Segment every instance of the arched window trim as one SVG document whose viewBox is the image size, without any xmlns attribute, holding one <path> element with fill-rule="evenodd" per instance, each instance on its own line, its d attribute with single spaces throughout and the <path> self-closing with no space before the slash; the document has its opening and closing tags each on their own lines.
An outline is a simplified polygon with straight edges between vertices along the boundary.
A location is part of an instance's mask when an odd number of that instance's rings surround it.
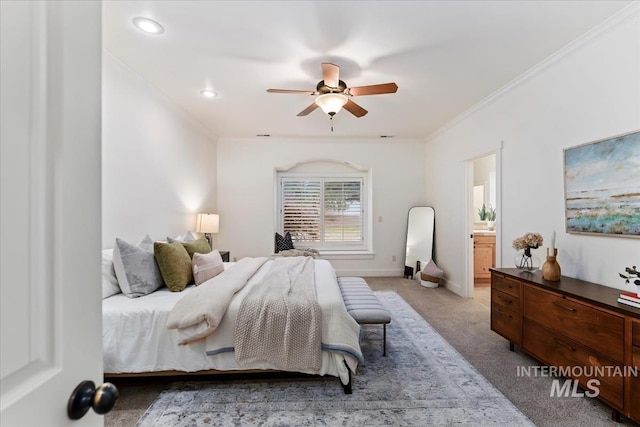
<svg viewBox="0 0 640 427">
<path fill-rule="evenodd" d="M 315 233 L 325 233 L 322 237 L 327 237 L 326 230 L 323 226 L 327 223 L 335 223 L 336 217 L 335 212 L 330 219 L 331 212 L 326 210 L 325 199 L 340 204 L 340 194 L 336 195 L 336 187 L 339 194 L 342 183 L 347 183 L 342 186 L 349 201 L 345 202 L 353 215 L 354 205 L 358 205 L 353 196 L 354 187 L 360 186 L 360 202 L 361 217 L 360 227 L 361 239 L 357 242 L 352 240 L 342 241 L 336 240 L 336 230 L 329 234 L 329 239 L 324 238 L 316 239 L 305 239 L 302 234 L 297 234 L 298 241 L 293 244 L 298 248 L 312 248 L 319 249 L 322 255 L 336 255 L 372 257 L 372 170 L 347 161 L 324 158 L 317 158 L 280 167 L 276 167 L 274 171 L 275 191 L 275 215 L 276 221 L 275 228 L 278 233 L 284 233 L 286 228 L 292 229 L 291 224 L 285 227 L 285 222 L 292 218 L 285 219 L 284 193 L 305 187 L 301 182 L 318 183 L 308 186 L 309 192 L 318 192 L 318 194 L 308 194 L 309 198 L 316 199 L 321 208 L 319 221 L 321 225 Z M 352 219 L 346 211 L 341 211 L 349 224 L 341 226 L 343 234 L 352 238 L 355 234 L 347 229 L 353 226 Z M 325 187 L 335 192 L 324 196 L 323 191 Z M 344 167 L 342 171 L 336 171 L 335 165 Z"/>
</svg>

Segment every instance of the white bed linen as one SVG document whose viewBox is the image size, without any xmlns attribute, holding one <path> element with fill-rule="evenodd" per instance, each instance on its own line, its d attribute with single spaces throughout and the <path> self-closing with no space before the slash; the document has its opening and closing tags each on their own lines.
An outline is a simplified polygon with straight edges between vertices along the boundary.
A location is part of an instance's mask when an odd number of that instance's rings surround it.
<svg viewBox="0 0 640 427">
<path fill-rule="evenodd" d="M 153 372 L 168 370 L 191 372 L 210 369 L 225 370 L 260 369 L 273 369 L 269 364 L 257 364 L 250 367 L 241 368 L 236 362 L 234 354 L 230 352 L 207 357 L 204 340 L 185 345 L 178 346 L 179 336 L 173 331 L 169 331 L 166 326 L 169 313 L 177 301 L 194 287 L 191 286 L 181 292 L 171 292 L 166 288 L 162 288 L 149 295 L 132 299 L 120 294 L 115 295 L 103 300 L 103 352 L 105 373 L 130 373 Z M 348 382 L 348 370 L 344 363 L 345 357 L 340 354 L 323 351 L 323 362 L 319 375 L 330 375 L 339 377 L 344 385 Z M 316 279 L 317 287 L 337 287 L 335 271 L 327 260 L 316 260 Z M 250 288 L 262 275 L 257 273 L 244 288 Z M 234 263 L 225 263 L 225 268 L 229 268 Z"/>
<path fill-rule="evenodd" d="M 322 310 L 323 318 L 322 344 L 339 347 L 338 343 L 331 339 L 338 337 L 340 342 L 351 342 L 358 343 L 360 327 L 346 311 L 333 267 L 328 261 L 316 259 L 315 264 L 315 275 L 317 298 Z M 219 358 L 223 369 L 234 369 L 233 365 L 237 367 L 234 354 L 223 350 L 232 348 L 234 341 L 234 325 L 242 300 L 255 284 L 259 283 L 268 271 L 268 263 L 260 269 L 231 302 L 227 312 L 220 323 L 218 330 L 207 338 L 206 350 L 215 357 Z M 352 350 L 353 358 L 342 352 L 323 352 L 323 363 L 320 375 L 328 374 L 339 376 L 332 372 L 337 371 L 343 383 L 347 385 L 349 376 L 345 361 L 354 373 L 358 363 L 357 358 L 362 358 L 359 346 Z M 269 364 L 252 364 L 251 367 L 262 369 L 274 367 Z M 342 339 L 342 334 L 346 334 L 351 339 Z M 301 371 L 310 374 L 316 373 L 311 371 Z M 349 322 L 349 325 L 341 324 L 341 322 Z M 346 352 L 351 349 L 342 349 Z"/>
</svg>

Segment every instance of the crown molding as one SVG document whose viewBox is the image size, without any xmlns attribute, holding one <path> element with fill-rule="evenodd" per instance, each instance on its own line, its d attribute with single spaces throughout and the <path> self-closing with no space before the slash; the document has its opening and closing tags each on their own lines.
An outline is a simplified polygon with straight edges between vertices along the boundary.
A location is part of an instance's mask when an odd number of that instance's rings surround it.
<svg viewBox="0 0 640 427">
<path fill-rule="evenodd" d="M 425 141 L 429 142 L 452 128 L 482 108 L 511 91 L 523 83 L 549 67 L 592 40 L 624 21 L 640 17 L 640 1 L 633 1 L 633 2 L 608 18 L 582 35 L 529 69 L 505 85 L 446 123 L 438 129 L 425 137 Z"/>
</svg>

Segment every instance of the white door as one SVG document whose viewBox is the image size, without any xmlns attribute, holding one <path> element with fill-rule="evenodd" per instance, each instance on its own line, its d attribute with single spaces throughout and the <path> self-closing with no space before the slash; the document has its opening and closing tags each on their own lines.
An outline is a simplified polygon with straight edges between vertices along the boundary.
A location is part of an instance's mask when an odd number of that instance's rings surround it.
<svg viewBox="0 0 640 427">
<path fill-rule="evenodd" d="M 15 1 L 1 0 L 0 5 L 0 124 L 1 128 L 0 211 L 0 296 L 1 312 L 0 335 L 0 423 L 1 427 L 46 426 L 101 426 L 104 419 L 91 411 L 78 422 L 67 418 L 67 402 L 76 385 L 86 379 L 102 385 L 100 258 L 101 149 L 100 142 L 101 86 L 101 2 Z"/>
</svg>

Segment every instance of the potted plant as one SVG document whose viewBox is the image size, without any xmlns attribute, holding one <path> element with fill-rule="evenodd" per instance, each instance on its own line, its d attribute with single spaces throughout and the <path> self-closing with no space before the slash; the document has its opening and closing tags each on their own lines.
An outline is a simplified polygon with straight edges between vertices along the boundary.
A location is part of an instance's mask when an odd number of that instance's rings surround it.
<svg viewBox="0 0 640 427">
<path fill-rule="evenodd" d="M 482 208 L 480 209 L 478 209 L 478 214 L 481 221 L 485 221 L 487 220 L 488 210 L 487 211 L 486 206 L 483 202 Z"/>
<path fill-rule="evenodd" d="M 488 209 L 483 202 L 482 208 L 478 210 L 478 214 L 481 221 L 485 222 L 488 230 L 495 230 L 496 210 L 489 205 Z"/>
<path fill-rule="evenodd" d="M 487 209 L 487 214 L 486 218 L 487 222 L 487 229 L 489 230 L 493 230 L 495 229 L 496 215 L 496 209 L 491 207 L 491 205 L 490 204 L 488 211 Z"/>
</svg>

